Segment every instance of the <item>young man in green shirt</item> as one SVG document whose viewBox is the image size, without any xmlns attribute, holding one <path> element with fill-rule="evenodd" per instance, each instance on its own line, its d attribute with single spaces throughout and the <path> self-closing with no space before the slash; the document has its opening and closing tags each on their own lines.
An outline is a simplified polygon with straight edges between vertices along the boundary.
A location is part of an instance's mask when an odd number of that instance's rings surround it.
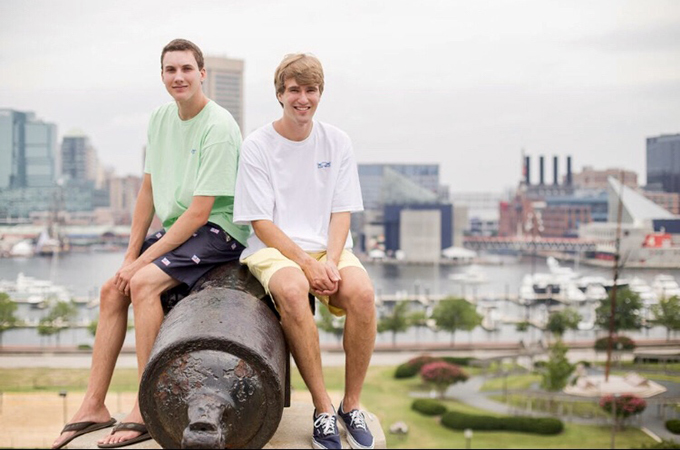
<svg viewBox="0 0 680 450">
<path fill-rule="evenodd" d="M 206 97 L 200 88 L 205 76 L 202 52 L 196 45 L 178 38 L 164 47 L 161 57 L 162 80 L 174 101 L 155 110 L 150 118 L 144 178 L 135 208 L 128 248 L 121 269 L 101 287 L 100 312 L 87 391 L 79 409 L 53 444 L 53 448 L 61 448 L 77 436 L 112 425 L 114 421 L 104 403 L 107 390 L 126 334 L 128 307 L 132 303 L 135 319 L 135 335 L 139 377 L 143 373 L 163 318 L 160 295 L 172 289 L 188 290 L 202 276 L 215 266 L 239 258 L 249 233 L 249 227 L 233 225 L 233 197 L 241 140 L 239 128 L 230 113 Z M 97 444 L 103 448 L 119 447 L 149 439 L 137 402 L 132 410 L 112 432 Z M 155 213 L 161 219 L 164 230 L 144 239 Z"/>
</svg>

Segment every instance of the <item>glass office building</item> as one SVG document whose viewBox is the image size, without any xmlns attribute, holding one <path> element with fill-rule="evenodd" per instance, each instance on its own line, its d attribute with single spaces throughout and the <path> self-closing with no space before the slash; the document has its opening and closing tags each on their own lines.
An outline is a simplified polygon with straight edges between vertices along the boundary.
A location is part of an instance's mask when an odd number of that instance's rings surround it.
<svg viewBox="0 0 680 450">
<path fill-rule="evenodd" d="M 680 193 L 680 134 L 673 135 L 663 135 L 656 137 L 647 138 L 646 143 L 647 175 L 647 186 L 668 192 L 673 192 Z"/>
</svg>

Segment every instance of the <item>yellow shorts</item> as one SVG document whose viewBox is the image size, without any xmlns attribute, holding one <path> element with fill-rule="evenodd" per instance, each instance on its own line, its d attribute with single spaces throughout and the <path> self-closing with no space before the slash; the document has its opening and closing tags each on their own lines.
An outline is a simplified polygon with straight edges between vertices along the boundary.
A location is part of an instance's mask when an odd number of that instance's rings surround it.
<svg viewBox="0 0 680 450">
<path fill-rule="evenodd" d="M 298 264 L 284 256 L 279 250 L 270 247 L 258 251 L 241 262 L 247 265 L 252 274 L 258 279 L 269 295 L 269 283 L 273 275 L 279 270 L 288 267 L 295 267 L 301 270 Z M 344 249 L 341 254 L 337 269 L 341 270 L 346 267 L 357 267 L 366 270 L 356 256 L 348 250 Z M 333 315 L 338 316 L 344 316 L 345 312 L 343 309 L 330 305 L 328 296 L 317 296 L 318 300 L 325 304 Z M 321 262 L 325 262 L 327 258 L 325 251 L 321 252 L 308 252 L 309 255 Z"/>
</svg>

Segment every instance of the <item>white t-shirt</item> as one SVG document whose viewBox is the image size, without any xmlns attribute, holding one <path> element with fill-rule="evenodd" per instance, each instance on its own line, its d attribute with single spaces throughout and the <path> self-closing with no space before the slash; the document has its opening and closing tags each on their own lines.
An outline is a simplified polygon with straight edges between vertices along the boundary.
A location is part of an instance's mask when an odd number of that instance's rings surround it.
<svg viewBox="0 0 680 450">
<path fill-rule="evenodd" d="M 346 133 L 331 125 L 314 121 L 311 134 L 303 141 L 291 141 L 278 134 L 271 123 L 260 128 L 249 135 L 242 145 L 234 197 L 234 223 L 246 225 L 255 220 L 270 220 L 306 252 L 326 251 L 331 213 L 363 211 L 363 205 L 357 168 L 350 139 Z M 247 242 L 247 247 L 241 255 L 242 260 L 267 246 L 252 232 Z M 353 243 L 349 233 L 344 248 L 352 249 Z"/>
</svg>

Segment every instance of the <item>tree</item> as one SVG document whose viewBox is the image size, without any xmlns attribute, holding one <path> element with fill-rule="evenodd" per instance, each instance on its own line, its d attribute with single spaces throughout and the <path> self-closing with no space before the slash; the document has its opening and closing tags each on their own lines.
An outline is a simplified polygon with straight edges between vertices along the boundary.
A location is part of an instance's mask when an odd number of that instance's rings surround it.
<svg viewBox="0 0 680 450">
<path fill-rule="evenodd" d="M 574 365 L 570 363 L 566 356 L 568 348 L 559 338 L 554 344 L 549 347 L 549 358 L 543 368 L 541 386 L 544 389 L 550 392 L 557 392 L 563 389 L 566 385 L 569 378 L 575 367 Z"/>
<path fill-rule="evenodd" d="M 640 310 L 642 306 L 642 302 L 638 294 L 626 288 L 618 290 L 616 302 L 616 308 L 614 316 L 614 332 L 626 330 L 638 330 L 642 328 L 642 319 L 640 315 Z M 596 311 L 596 323 L 601 329 L 608 330 L 611 311 L 611 299 L 608 297 L 602 300 L 600 305 Z"/>
<path fill-rule="evenodd" d="M 73 321 L 77 316 L 77 309 L 73 303 L 62 301 L 58 301 L 53 307 L 46 316 L 40 320 L 37 330 L 39 335 L 46 336 L 56 335 L 57 343 L 58 347 L 60 344 L 59 338 L 62 330 L 71 326 Z"/>
<path fill-rule="evenodd" d="M 578 323 L 582 320 L 582 316 L 575 310 L 571 308 L 567 308 L 561 311 L 557 311 L 550 314 L 546 327 L 546 329 L 559 339 L 561 339 L 565 332 L 570 329 L 574 330 L 578 329 Z"/>
<path fill-rule="evenodd" d="M 457 298 L 447 298 L 440 301 L 434 310 L 432 316 L 438 327 L 451 333 L 451 346 L 454 342 L 454 335 L 457 330 L 469 331 L 480 325 L 482 320 L 482 316 L 476 312 L 475 306 L 463 299 Z"/>
<path fill-rule="evenodd" d="M 614 418 L 617 428 L 622 429 L 626 419 L 634 415 L 641 414 L 646 408 L 647 404 L 645 400 L 632 394 L 623 394 L 619 396 L 607 395 L 600 399 L 600 407 L 610 414 L 617 414 Z"/>
<path fill-rule="evenodd" d="M 317 323 L 318 327 L 322 330 L 334 335 L 340 344 L 344 331 L 345 317 L 341 317 L 335 316 L 326 308 L 319 308 L 320 313 L 320 317 Z"/>
<path fill-rule="evenodd" d="M 459 366 L 442 361 L 436 361 L 423 365 L 420 371 L 421 379 L 427 384 L 432 384 L 439 393 L 440 398 L 443 398 L 443 395 L 449 385 L 462 381 L 466 381 L 468 376 Z"/>
<path fill-rule="evenodd" d="M 424 328 L 427 327 L 427 316 L 425 311 L 414 311 L 408 315 L 408 321 L 409 325 L 416 328 L 416 341 L 419 342 L 419 332 L 420 328 Z"/>
<path fill-rule="evenodd" d="M 671 331 L 676 331 L 680 330 L 680 298 L 674 296 L 667 299 L 661 299 L 658 304 L 652 306 L 652 312 L 655 318 L 654 322 L 666 328 L 667 341 L 670 337 Z"/>
<path fill-rule="evenodd" d="M 0 347 L 2 347 L 2 334 L 6 331 L 17 327 L 19 321 L 15 314 L 17 309 L 17 304 L 11 300 L 8 294 L 2 292 L 0 295 Z"/>
<path fill-rule="evenodd" d="M 383 315 L 380 319 L 378 325 L 378 332 L 392 331 L 392 345 L 396 347 L 396 334 L 407 330 L 410 326 L 409 319 L 407 312 L 409 304 L 406 300 L 397 302 L 389 313 Z"/>
</svg>

